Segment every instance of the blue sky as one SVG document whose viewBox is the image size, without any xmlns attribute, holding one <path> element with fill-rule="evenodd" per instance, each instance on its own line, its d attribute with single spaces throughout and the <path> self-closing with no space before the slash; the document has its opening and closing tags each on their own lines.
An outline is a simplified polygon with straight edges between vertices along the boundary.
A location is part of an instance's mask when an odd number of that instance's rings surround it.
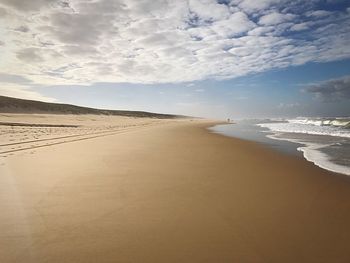
<svg viewBox="0 0 350 263">
<path fill-rule="evenodd" d="M 20 0 L 0 0 L 0 95 L 77 104 L 101 108 L 142 110 L 219 118 L 310 116 L 341 116 L 350 115 L 350 1 L 332 0 L 289 1 L 283 0 L 236 0 L 226 1 L 204 0 L 155 1 L 109 0 L 84 1 L 80 0 L 34 0 L 24 2 Z"/>
<path fill-rule="evenodd" d="M 140 110 L 184 114 L 192 114 L 205 117 L 220 118 L 228 117 L 235 118 L 250 118 L 304 116 L 346 116 L 350 115 L 349 100 L 345 99 L 330 101 L 325 101 L 304 90 L 309 85 L 315 83 L 322 83 L 331 79 L 340 79 L 350 74 L 350 60 L 343 60 L 334 62 L 322 63 L 309 63 L 305 65 L 275 70 L 228 80 L 207 80 L 194 82 L 173 84 L 134 84 L 122 83 L 118 84 L 112 83 L 97 83 L 86 86 L 58 86 L 44 87 L 37 89 L 42 95 L 55 98 L 59 101 L 70 103 L 76 103 L 93 107 Z"/>
</svg>

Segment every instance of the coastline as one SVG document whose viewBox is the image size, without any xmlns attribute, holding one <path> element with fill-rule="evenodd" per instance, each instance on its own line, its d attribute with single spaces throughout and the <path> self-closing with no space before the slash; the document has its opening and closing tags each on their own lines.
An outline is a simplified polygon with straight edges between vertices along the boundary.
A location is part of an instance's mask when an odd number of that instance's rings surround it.
<svg viewBox="0 0 350 263">
<path fill-rule="evenodd" d="M 256 143 L 212 133 L 207 128 L 217 122 L 183 120 L 158 123 L 129 131 L 102 137 L 39 148 L 35 152 L 9 156 L 0 168 L 5 176 L 1 176 L 0 221 L 0 262 L 7 262 L 270 262 L 349 262 L 350 225 L 350 181 L 348 177 L 336 175 L 317 167 L 303 159 L 274 151 Z"/>
<path fill-rule="evenodd" d="M 282 133 L 269 130 L 262 130 L 259 128 L 254 128 L 257 126 L 262 128 L 262 124 L 254 123 L 250 123 L 248 127 L 247 124 L 243 125 L 240 123 L 226 123 L 207 128 L 211 131 L 231 138 L 235 138 L 255 142 L 271 149 L 276 150 L 282 153 L 300 157 L 312 163 L 316 166 L 336 174 L 350 176 L 350 171 L 349 164 L 338 164 L 336 159 L 333 160 L 334 156 L 330 156 L 324 153 L 322 149 L 335 145 L 341 145 L 339 140 L 344 140 L 343 138 L 331 139 L 334 141 L 326 143 L 320 137 L 318 140 L 321 142 L 314 141 L 307 141 L 307 139 L 297 139 L 297 136 L 305 136 L 304 134 L 292 133 L 285 133 L 286 135 L 282 136 Z M 339 156 L 347 156 L 347 153 L 340 151 Z M 321 137 L 321 135 L 312 135 L 314 140 L 316 136 Z M 323 144 L 319 143 L 323 142 Z"/>
</svg>

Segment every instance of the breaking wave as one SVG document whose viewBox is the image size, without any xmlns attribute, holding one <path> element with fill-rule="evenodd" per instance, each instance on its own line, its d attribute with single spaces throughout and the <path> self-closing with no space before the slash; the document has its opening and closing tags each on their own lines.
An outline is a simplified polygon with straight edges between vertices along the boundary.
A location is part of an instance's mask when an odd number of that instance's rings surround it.
<svg viewBox="0 0 350 263">
<path fill-rule="evenodd" d="M 257 125 L 264 128 L 267 128 L 273 132 L 296 133 L 316 135 L 324 135 L 342 137 L 346 138 L 350 138 L 350 118 L 303 118 L 296 118 L 294 119 L 289 119 L 284 122 L 280 122 L 262 123 Z"/>
<path fill-rule="evenodd" d="M 350 119 L 348 118 L 308 118 L 298 117 L 300 118 L 291 119 L 287 119 L 288 123 L 301 124 L 308 124 L 318 126 L 329 126 L 338 127 L 349 128 L 350 130 Z"/>
<path fill-rule="evenodd" d="M 300 118 L 290 119 L 282 121 L 271 120 L 270 122 L 257 124 L 257 126 L 269 129 L 274 135 L 266 135 L 272 139 L 288 141 L 304 145 L 296 149 L 302 152 L 305 159 L 324 169 L 343 174 L 350 175 L 350 167 L 349 158 L 347 158 L 349 150 L 350 128 L 350 118 Z M 336 145 L 340 147 L 336 154 L 329 155 L 329 150 Z M 346 163 L 340 164 L 336 162 L 339 158 L 343 160 L 345 156 Z M 304 137 L 310 135 L 333 136 L 331 137 Z M 292 134 L 307 134 L 302 137 L 294 135 Z"/>
</svg>

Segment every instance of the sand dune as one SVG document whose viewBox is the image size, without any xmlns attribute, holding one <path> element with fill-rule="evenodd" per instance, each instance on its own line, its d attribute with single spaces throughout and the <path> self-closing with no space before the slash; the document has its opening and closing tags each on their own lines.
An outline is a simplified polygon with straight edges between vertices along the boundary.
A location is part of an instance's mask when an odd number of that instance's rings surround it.
<svg viewBox="0 0 350 263">
<path fill-rule="evenodd" d="M 21 113 L 28 114 L 26 113 L 53 114 L 76 114 L 83 115 L 88 114 L 99 115 L 103 115 L 122 116 L 127 117 L 150 118 L 167 119 L 178 118 L 182 118 L 185 116 L 181 116 L 169 114 L 164 114 L 148 112 L 140 111 L 114 110 L 98 109 L 67 104 L 55 103 L 50 103 L 38 101 L 15 98 L 3 96 L 0 96 L 0 113 Z"/>
<path fill-rule="evenodd" d="M 215 262 L 294 262 L 349 262 L 350 226 L 350 183 L 348 178 L 324 171 L 301 159 L 277 153 L 256 144 L 209 133 L 206 129 L 212 122 L 195 120 L 163 120 L 124 118 L 106 119 L 94 116 L 74 117 L 46 115 L 26 117 L 27 123 L 76 124 L 78 128 L 15 127 L 14 131 L 1 129 L 1 152 L 12 147 L 44 146 L 1 155 L 0 198 L 0 262 L 51 262 Z M 16 117 L 2 117 L 1 121 L 7 121 Z"/>
</svg>

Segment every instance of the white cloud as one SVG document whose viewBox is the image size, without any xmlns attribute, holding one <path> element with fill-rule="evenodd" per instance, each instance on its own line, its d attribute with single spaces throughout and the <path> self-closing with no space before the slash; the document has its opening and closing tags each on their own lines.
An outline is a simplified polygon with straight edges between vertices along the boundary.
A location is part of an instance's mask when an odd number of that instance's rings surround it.
<svg viewBox="0 0 350 263">
<path fill-rule="evenodd" d="M 5 17 L 6 15 L 7 17 L 7 13 L 6 9 L 0 7 L 0 19 Z"/>
<path fill-rule="evenodd" d="M 259 24 L 262 25 L 268 25 L 266 26 L 281 24 L 281 23 L 293 20 L 296 16 L 297 15 L 289 14 L 284 14 L 276 12 L 273 12 L 263 16 L 259 19 Z"/>
<path fill-rule="evenodd" d="M 242 12 L 237 12 L 233 14 L 228 18 L 228 19 L 215 22 L 211 27 L 212 30 L 219 36 L 221 36 L 225 38 L 229 38 L 242 33 L 246 32 L 255 26 L 255 25 L 256 24 L 249 20 L 246 14 Z"/>
<path fill-rule="evenodd" d="M 261 10 L 271 6 L 272 5 L 284 2 L 284 0 L 246 0 L 242 0 L 244 1 L 240 1 L 239 6 L 247 11 L 252 11 Z"/>
<path fill-rule="evenodd" d="M 43 61 L 43 58 L 39 55 L 40 51 L 40 49 L 38 48 L 24 48 L 26 49 L 22 49 L 17 52 L 17 58 L 23 61 L 24 62 L 32 63 L 41 62 Z"/>
<path fill-rule="evenodd" d="M 28 79 L 22 76 L 2 73 L 0 73 L 0 95 L 5 96 L 20 98 L 50 102 L 52 102 L 56 101 L 55 99 L 45 96 L 42 95 L 38 92 L 34 90 L 30 87 L 33 83 Z"/>
<path fill-rule="evenodd" d="M 326 61 L 350 58 L 350 52 L 348 45 L 350 38 L 350 15 L 345 12 L 334 13 L 310 8 L 311 4 L 304 6 L 300 0 L 300 9 L 295 10 L 294 1 L 272 0 L 232 0 L 229 4 L 211 0 L 180 0 L 176 1 L 156 0 L 98 0 L 94 1 L 74 0 L 69 1 L 37 0 L 30 1 L 10 0 L 0 0 L 0 13 L 2 23 L 0 25 L 2 58 L 0 62 L 0 72 L 29 78 L 33 84 L 50 85 L 89 84 L 95 82 L 121 82 L 144 83 L 187 82 L 212 78 L 220 79 L 231 78 L 271 69 L 303 64 L 312 61 Z M 308 36 L 304 40 L 302 33 Z"/>
<path fill-rule="evenodd" d="M 217 1 L 213 0 L 189 0 L 189 7 L 190 11 L 195 13 L 201 20 L 214 21 L 225 19 L 229 17 L 230 13 L 227 6 L 226 5 L 218 4 Z"/>
<path fill-rule="evenodd" d="M 1 0 L 0 2 L 8 6 L 13 7 L 21 11 L 37 11 L 41 8 L 45 6 L 47 6 L 57 1 L 53 0 L 32 0 L 28 1 L 18 0 Z"/>
<path fill-rule="evenodd" d="M 315 11 L 310 11 L 306 13 L 307 16 L 318 17 L 322 17 L 327 16 L 331 14 L 332 14 L 332 12 L 324 10 L 313 10 Z"/>
<path fill-rule="evenodd" d="M 273 27 L 255 27 L 255 28 L 248 32 L 248 35 L 256 36 L 260 36 L 270 32 L 274 31 L 275 28 Z"/>
<path fill-rule="evenodd" d="M 40 93 L 33 90 L 26 86 L 14 84 L 4 83 L 2 83 L 0 87 L 0 95 L 5 96 L 32 100 L 36 100 L 48 102 L 54 102 L 57 101 L 53 98 L 41 95 Z"/>
<path fill-rule="evenodd" d="M 295 31 L 301 31 L 309 29 L 308 23 L 300 23 L 298 24 L 294 24 L 290 29 L 290 30 Z"/>
</svg>

